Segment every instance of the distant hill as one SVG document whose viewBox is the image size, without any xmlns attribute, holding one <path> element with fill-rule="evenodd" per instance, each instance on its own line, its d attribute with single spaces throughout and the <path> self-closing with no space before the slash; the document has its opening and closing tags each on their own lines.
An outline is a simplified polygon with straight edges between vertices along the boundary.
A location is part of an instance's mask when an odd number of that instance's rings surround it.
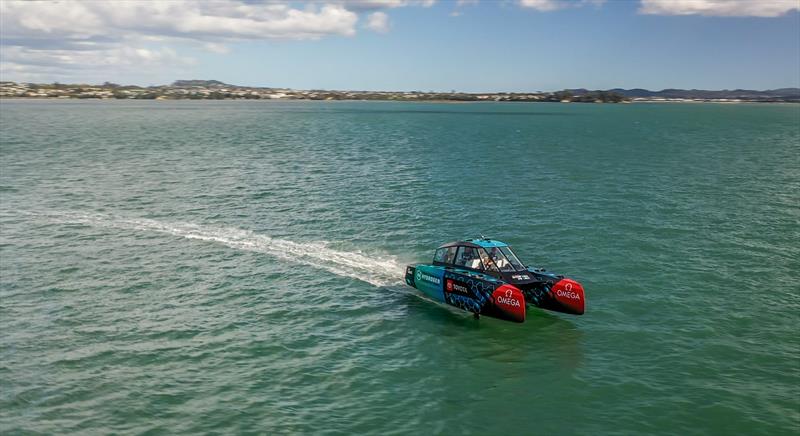
<svg viewBox="0 0 800 436">
<path fill-rule="evenodd" d="M 730 90 L 666 89 L 655 91 L 640 88 L 630 89 L 617 88 L 608 90 L 568 89 L 552 92 L 485 92 L 481 93 L 418 91 L 359 91 L 314 89 L 302 90 L 234 85 L 217 80 L 177 80 L 170 85 L 136 86 L 106 82 L 101 85 L 50 83 L 19 83 L 0 80 L 0 98 L 40 98 L 113 99 L 206 100 L 239 99 L 298 100 L 372 100 L 395 101 L 430 101 L 545 102 L 590 103 L 653 102 L 679 102 L 686 101 L 727 103 L 731 102 L 800 103 L 800 88 L 784 88 L 760 91 L 740 89 Z"/>
<path fill-rule="evenodd" d="M 238 87 L 235 85 L 231 85 L 220 81 L 214 80 L 198 80 L 177 80 L 173 82 L 170 86 L 177 87 L 205 87 L 209 88 L 220 87 Z"/>
<path fill-rule="evenodd" d="M 607 91 L 622 95 L 629 98 L 656 98 L 699 99 L 733 99 L 763 101 L 777 100 L 790 101 L 800 101 L 800 88 L 783 88 L 763 91 L 738 89 L 734 90 L 701 90 L 693 89 L 689 90 L 681 89 L 666 89 L 659 91 L 653 91 L 639 88 L 629 89 L 615 88 Z M 582 88 L 566 90 L 576 95 L 582 95 L 593 91 Z"/>
<path fill-rule="evenodd" d="M 706 100 L 731 99 L 750 101 L 783 101 L 800 102 L 800 88 L 783 88 L 764 91 L 739 89 L 731 90 L 666 89 L 655 91 L 639 88 L 628 89 L 618 88 L 606 90 L 591 90 L 583 88 L 567 89 L 558 93 L 567 93 L 577 97 L 591 98 L 597 95 L 607 94 L 621 96 L 628 99 L 683 99 Z M 170 85 L 171 87 L 182 88 L 196 87 L 209 89 L 220 88 L 243 89 L 247 88 L 258 89 L 273 89 L 265 87 L 249 87 L 229 84 L 216 80 L 203 80 L 193 79 L 191 80 L 177 80 Z M 323 92 L 318 90 L 314 92 Z"/>
</svg>

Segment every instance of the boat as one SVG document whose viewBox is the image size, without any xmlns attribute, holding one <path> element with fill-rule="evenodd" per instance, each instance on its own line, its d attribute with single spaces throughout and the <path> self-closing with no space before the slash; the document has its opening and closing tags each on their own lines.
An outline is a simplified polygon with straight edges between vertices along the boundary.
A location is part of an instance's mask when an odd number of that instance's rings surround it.
<svg viewBox="0 0 800 436">
<path fill-rule="evenodd" d="M 435 300 L 471 312 L 477 319 L 482 315 L 520 323 L 525 321 L 527 305 L 552 311 L 581 316 L 585 310 L 585 293 L 582 285 L 575 280 L 538 268 L 529 267 L 522 263 L 508 244 L 497 240 L 489 239 L 482 237 L 443 244 L 436 249 L 432 262 L 407 265 L 405 272 L 405 283 Z"/>
</svg>

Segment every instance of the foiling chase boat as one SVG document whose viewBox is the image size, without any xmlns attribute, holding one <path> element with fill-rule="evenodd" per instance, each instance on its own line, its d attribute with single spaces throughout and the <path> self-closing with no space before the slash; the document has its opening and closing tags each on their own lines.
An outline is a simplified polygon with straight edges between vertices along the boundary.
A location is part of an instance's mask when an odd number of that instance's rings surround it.
<svg viewBox="0 0 800 436">
<path fill-rule="evenodd" d="M 477 317 L 483 315 L 516 322 L 524 322 L 526 315 L 526 305 L 554 311 L 577 315 L 583 314 L 585 309 L 585 298 L 583 286 L 576 281 L 547 271 L 541 268 L 534 268 L 524 265 L 505 242 L 482 238 L 453 242 L 442 245 L 436 250 L 431 264 L 415 264 L 406 266 L 405 277 L 406 283 L 434 299 L 473 313 Z"/>
</svg>

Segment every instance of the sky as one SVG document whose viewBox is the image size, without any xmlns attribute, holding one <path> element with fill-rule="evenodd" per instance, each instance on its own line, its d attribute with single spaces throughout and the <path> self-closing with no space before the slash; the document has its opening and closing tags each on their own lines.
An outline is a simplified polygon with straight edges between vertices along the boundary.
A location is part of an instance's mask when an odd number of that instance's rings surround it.
<svg viewBox="0 0 800 436">
<path fill-rule="evenodd" d="M 314 1 L 212 0 L 0 1 L 0 80 L 45 83 L 114 83 L 144 85 L 168 84 L 178 79 L 213 79 L 237 85 L 306 89 L 493 92 L 550 91 L 567 88 L 609 89 L 613 88 L 760 89 L 800 87 L 800 0 L 338 0 Z"/>
</svg>

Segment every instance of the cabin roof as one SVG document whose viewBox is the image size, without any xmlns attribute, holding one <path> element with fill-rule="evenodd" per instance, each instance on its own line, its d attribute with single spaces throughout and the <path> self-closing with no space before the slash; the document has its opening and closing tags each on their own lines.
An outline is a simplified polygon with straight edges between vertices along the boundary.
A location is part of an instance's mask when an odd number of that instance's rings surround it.
<svg viewBox="0 0 800 436">
<path fill-rule="evenodd" d="M 437 248 L 445 248 L 455 246 L 482 247 L 483 248 L 504 247 L 509 245 L 503 242 L 495 240 L 474 238 L 475 239 L 468 239 L 461 241 L 456 241 L 443 244 Z"/>
</svg>

